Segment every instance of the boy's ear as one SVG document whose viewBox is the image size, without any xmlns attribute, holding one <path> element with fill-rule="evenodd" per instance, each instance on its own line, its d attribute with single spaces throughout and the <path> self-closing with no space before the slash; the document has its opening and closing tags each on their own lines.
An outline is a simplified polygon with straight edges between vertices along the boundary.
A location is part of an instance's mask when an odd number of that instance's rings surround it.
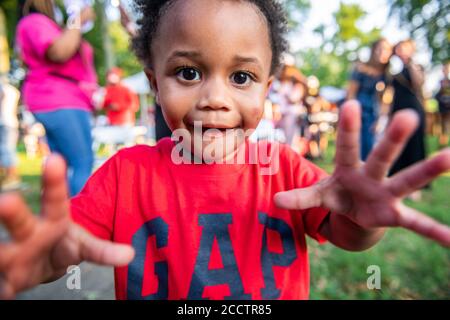
<svg viewBox="0 0 450 320">
<path fill-rule="evenodd" d="M 155 95 L 156 103 L 159 104 L 159 93 L 156 78 L 154 71 L 152 68 L 147 67 L 143 69 L 148 79 L 152 90 L 154 91 Z"/>
<path fill-rule="evenodd" d="M 268 95 L 270 88 L 275 78 L 273 75 L 269 77 L 266 88 L 266 96 Z"/>
</svg>

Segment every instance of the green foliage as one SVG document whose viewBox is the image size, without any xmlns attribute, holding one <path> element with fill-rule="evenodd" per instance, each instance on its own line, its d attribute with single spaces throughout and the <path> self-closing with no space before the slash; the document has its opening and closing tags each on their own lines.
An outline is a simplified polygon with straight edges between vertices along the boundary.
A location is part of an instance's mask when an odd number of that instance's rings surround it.
<svg viewBox="0 0 450 320">
<path fill-rule="evenodd" d="M 297 54 L 297 61 L 302 61 L 301 70 L 306 75 L 314 75 L 319 79 L 322 86 L 327 85 L 342 87 L 347 80 L 347 74 L 349 67 L 348 59 L 343 55 L 338 55 L 335 53 L 328 53 L 321 49 L 314 49 L 316 48 L 303 51 Z"/>
<path fill-rule="evenodd" d="M 105 81 L 104 81 L 107 70 L 105 59 L 105 54 L 102 41 L 103 35 L 101 27 L 97 20 L 92 30 L 83 36 L 92 46 L 94 50 L 94 61 L 100 85 L 104 85 Z M 94 7 L 95 10 L 98 18 L 99 15 L 99 10 L 103 10 L 98 1 L 97 1 Z"/>
<path fill-rule="evenodd" d="M 322 38 L 322 44 L 319 48 L 309 49 L 305 51 L 298 52 L 297 55 L 302 62 L 301 69 L 306 75 L 314 75 L 318 77 L 322 85 L 329 85 L 339 87 L 344 87 L 347 81 L 348 74 L 354 61 L 357 59 L 357 53 L 360 48 L 370 46 L 371 43 L 380 37 L 380 30 L 376 29 L 366 32 L 359 29 L 358 24 L 368 14 L 357 4 L 349 4 L 341 3 L 338 11 L 333 14 L 336 32 L 328 37 L 326 37 L 326 25 L 321 25 L 314 30 L 318 37 Z"/>
<path fill-rule="evenodd" d="M 398 17 L 402 28 L 409 30 L 412 36 L 418 40 L 425 40 L 432 52 L 432 60 L 436 63 L 441 63 L 450 59 L 450 41 L 449 18 L 450 0 L 388 0 L 391 6 L 390 15 Z"/>
<path fill-rule="evenodd" d="M 335 20 L 339 28 L 335 35 L 339 40 L 344 41 L 349 41 L 355 38 L 360 38 L 364 33 L 357 28 L 356 22 L 365 16 L 366 12 L 357 4 L 350 4 L 348 5 L 341 3 L 338 11 L 334 15 Z"/>
<path fill-rule="evenodd" d="M 15 33 L 16 25 L 19 17 L 18 16 L 18 1 L 16 0 L 3 0 L 1 1 L 0 2 L 0 8 L 3 9 L 5 15 L 6 21 L 7 38 L 11 53 L 13 46 L 12 46 Z"/>
<path fill-rule="evenodd" d="M 347 4 L 341 3 L 338 11 L 334 14 L 335 22 L 338 28 L 337 33 L 329 40 L 337 44 L 341 43 L 346 44 L 352 41 L 356 41 L 357 47 L 358 48 L 369 45 L 380 37 L 381 30 L 376 28 L 369 31 L 362 31 L 357 27 L 358 22 L 365 18 L 367 16 L 367 12 L 362 9 L 358 4 Z"/>
<path fill-rule="evenodd" d="M 109 32 L 114 50 L 115 55 L 116 65 L 124 70 L 124 75 L 128 76 L 142 71 L 142 67 L 132 51 L 130 49 L 130 38 L 119 22 L 112 22 L 109 26 Z"/>
<path fill-rule="evenodd" d="M 299 28 L 302 25 L 302 21 L 306 20 L 306 18 L 309 12 L 310 6 L 310 0 L 284 0 L 281 1 L 285 8 L 288 15 L 288 20 L 289 28 L 292 30 Z"/>
</svg>

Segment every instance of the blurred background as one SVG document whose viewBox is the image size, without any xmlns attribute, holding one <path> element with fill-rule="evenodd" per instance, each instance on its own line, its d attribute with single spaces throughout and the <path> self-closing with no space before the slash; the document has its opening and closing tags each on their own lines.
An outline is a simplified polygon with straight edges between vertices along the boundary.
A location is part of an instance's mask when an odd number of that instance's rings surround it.
<svg viewBox="0 0 450 320">
<path fill-rule="evenodd" d="M 405 154 L 406 161 L 431 155 L 449 145 L 450 122 L 449 45 L 450 0 L 380 0 L 368 1 L 346 0 L 283 0 L 289 16 L 289 53 L 284 56 L 284 65 L 266 101 L 265 115 L 252 140 L 269 139 L 287 143 L 296 151 L 332 173 L 335 131 L 339 107 L 346 98 L 356 98 L 368 109 L 365 136 L 368 150 L 375 144 L 395 110 L 403 86 L 416 101 L 415 109 L 421 114 L 424 132 L 417 137 L 425 147 Z M 153 145 L 162 137 L 170 135 L 139 62 L 130 48 L 130 41 L 136 32 L 136 17 L 131 0 L 56 1 L 54 5 L 55 20 L 62 24 L 71 18 L 70 5 L 76 3 L 80 9 L 91 6 L 96 15 L 84 25 L 83 38 L 92 48 L 96 78 L 90 113 L 92 164 L 93 171 L 120 148 L 139 143 Z M 450 251 L 407 231 L 394 229 L 389 231 L 383 241 L 373 249 L 362 253 L 345 252 L 330 245 L 319 246 L 310 240 L 311 278 L 311 299 L 450 299 Z M 17 27 L 23 14 L 24 0 L 0 0 L 0 130 L 0 145 L 5 155 L 0 158 L 0 185 L 3 191 L 19 189 L 34 206 L 35 212 L 39 212 L 41 162 L 53 149 L 48 137 L 48 125 L 23 95 L 23 86 L 33 71 L 18 43 Z M 83 290 L 68 291 L 64 279 L 24 293 L 20 299 L 114 299 L 112 270 L 83 264 L 82 269 Z M 420 193 L 406 200 L 407 204 L 445 223 L 450 224 L 450 174 L 445 174 Z M 368 290 L 366 283 L 368 277 L 367 268 L 373 264 L 381 268 L 381 290 Z M 401 52 L 411 48 L 408 58 Z M 382 61 L 383 52 L 387 52 L 387 61 Z M 386 48 L 379 46 L 382 41 Z"/>
</svg>

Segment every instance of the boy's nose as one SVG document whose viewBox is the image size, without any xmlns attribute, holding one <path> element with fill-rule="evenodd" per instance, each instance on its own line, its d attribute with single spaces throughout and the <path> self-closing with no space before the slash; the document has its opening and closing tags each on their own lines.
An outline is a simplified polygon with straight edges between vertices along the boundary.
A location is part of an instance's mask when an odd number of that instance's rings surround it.
<svg viewBox="0 0 450 320">
<path fill-rule="evenodd" d="M 226 85 L 222 80 L 218 79 L 210 79 L 209 81 L 205 82 L 202 88 L 201 96 L 197 106 L 198 109 L 207 111 L 208 110 L 218 110 L 227 111 L 231 110 L 232 105 L 229 91 Z"/>
</svg>

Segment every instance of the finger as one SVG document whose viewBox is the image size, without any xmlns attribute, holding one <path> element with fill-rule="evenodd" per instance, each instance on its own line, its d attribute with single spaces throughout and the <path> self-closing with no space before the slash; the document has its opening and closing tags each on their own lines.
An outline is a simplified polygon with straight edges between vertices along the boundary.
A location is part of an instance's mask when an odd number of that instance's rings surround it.
<svg viewBox="0 0 450 320">
<path fill-rule="evenodd" d="M 360 161 L 360 148 L 359 144 L 361 124 L 361 113 L 359 103 L 355 100 L 348 100 L 342 107 L 339 121 L 336 145 L 336 163 L 338 166 L 355 167 L 359 165 Z"/>
<path fill-rule="evenodd" d="M 322 205 L 322 201 L 321 190 L 319 185 L 314 185 L 308 188 L 296 189 L 292 190 L 275 194 L 274 199 L 276 206 L 283 209 L 294 210 L 303 210 L 315 207 L 319 207 Z"/>
<path fill-rule="evenodd" d="M 66 175 L 66 166 L 62 157 L 58 155 L 53 155 L 49 157 L 44 166 L 43 179 L 42 207 L 42 215 L 51 220 L 56 220 L 67 215 L 68 213 L 69 204 L 68 189 Z"/>
<path fill-rule="evenodd" d="M 368 157 L 365 167 L 366 174 L 376 180 L 381 180 L 386 176 L 392 164 L 399 155 L 406 143 L 417 127 L 419 119 L 415 111 L 409 110 L 401 110 L 403 111 L 396 112 L 391 123 L 382 139 L 375 147 Z"/>
<path fill-rule="evenodd" d="M 84 260 L 103 265 L 114 266 L 119 267 L 128 265 L 134 257 L 134 250 L 130 245 L 118 244 L 105 240 L 99 239 L 84 231 L 83 231 L 80 238 L 81 244 L 81 258 Z"/>
<path fill-rule="evenodd" d="M 389 179 L 387 183 L 389 189 L 394 196 L 399 197 L 404 197 L 420 188 L 424 186 L 443 173 L 450 170 L 450 148 L 448 148 L 432 158 L 425 161 L 422 161 L 410 167 L 403 170 Z"/>
<path fill-rule="evenodd" d="M 10 300 L 14 299 L 15 295 L 15 292 L 13 287 L 1 274 L 0 276 L 0 300 Z"/>
<path fill-rule="evenodd" d="M 4 273 L 6 269 L 13 258 L 14 257 L 14 253 L 15 247 L 9 243 L 0 243 L 0 278 L 1 276 L 3 271 Z"/>
<path fill-rule="evenodd" d="M 0 195 L 0 220 L 5 226 L 12 239 L 19 241 L 23 240 L 31 233 L 37 222 L 36 217 L 32 213 L 20 195 L 15 193 L 6 194 Z"/>
<path fill-rule="evenodd" d="M 450 227 L 449 227 L 434 220 L 428 216 L 414 209 L 401 204 L 400 210 L 401 210 L 399 225 L 403 227 L 413 231 L 421 235 L 436 241 L 442 245 L 450 248 Z"/>
</svg>

